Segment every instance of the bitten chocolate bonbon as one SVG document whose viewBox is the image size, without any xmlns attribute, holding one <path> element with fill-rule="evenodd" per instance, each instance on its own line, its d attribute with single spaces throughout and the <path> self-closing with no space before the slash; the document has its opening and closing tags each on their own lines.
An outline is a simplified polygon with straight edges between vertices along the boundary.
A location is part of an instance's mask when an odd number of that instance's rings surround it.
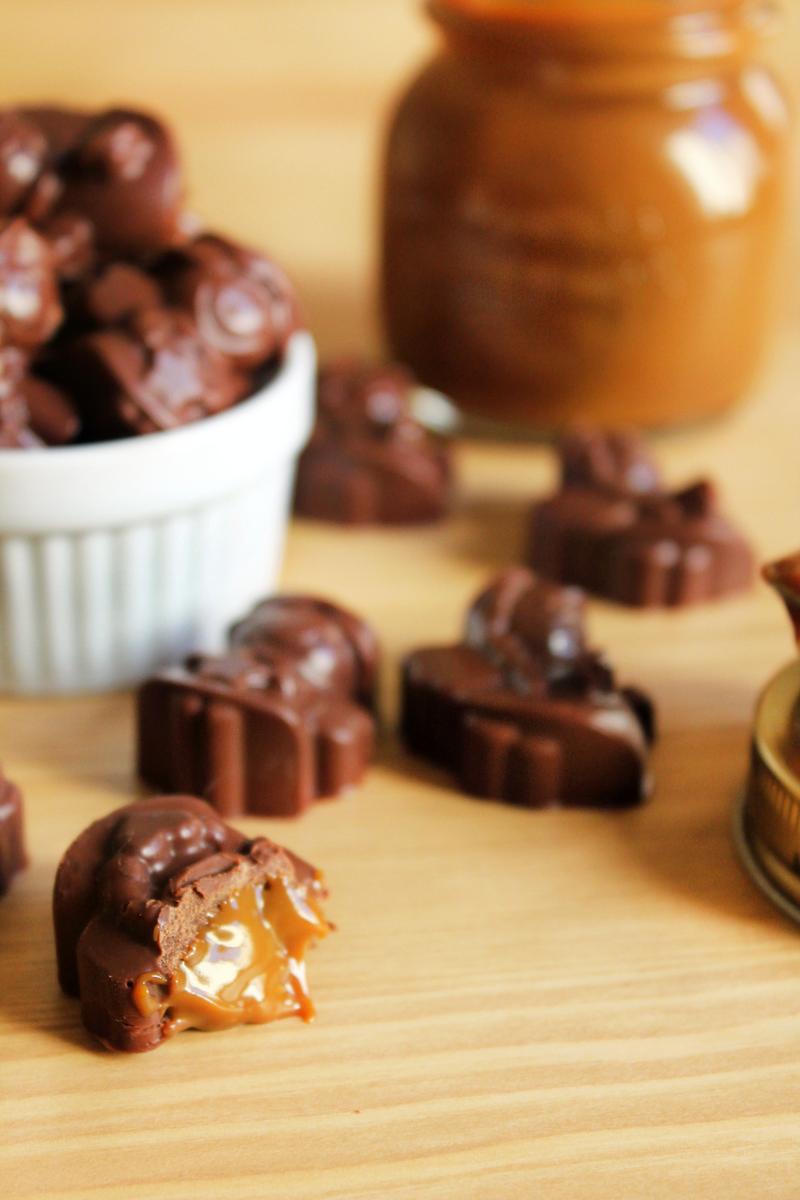
<svg viewBox="0 0 800 1200">
<path fill-rule="evenodd" d="M 15 785 L 0 774 L 0 896 L 7 891 L 15 875 L 27 865 L 24 834 L 23 805 L 21 793 Z"/>
<path fill-rule="evenodd" d="M 536 504 L 532 511 L 526 560 L 540 575 L 562 583 L 572 584 L 618 603 L 641 607 L 682 606 L 712 600 L 750 587 L 754 577 L 754 557 L 746 540 L 720 512 L 716 489 L 705 479 L 673 492 L 664 488 L 657 468 L 640 439 L 632 433 L 583 430 L 566 435 L 560 446 L 562 477 L 560 489 L 549 499 Z"/>
<path fill-rule="evenodd" d="M 294 1015 L 310 1020 L 313 1012 L 306 981 L 304 960 L 307 949 L 330 930 L 320 907 L 326 893 L 321 873 L 265 837 L 250 839 L 222 822 L 208 804 L 188 795 L 149 798 L 119 809 L 87 828 L 66 851 L 56 875 L 53 908 L 59 980 L 65 992 L 80 997 L 83 1025 L 110 1048 L 128 1051 L 148 1051 L 182 1029 L 218 1030 L 241 1024 L 262 1023 Z"/>
<path fill-rule="evenodd" d="M 428 432 L 412 415 L 411 402 L 414 380 L 401 367 L 372 367 L 357 363 L 333 363 L 320 372 L 318 388 L 318 419 L 310 441 L 299 461 L 294 511 L 303 516 L 344 524 L 379 524 L 396 525 L 426 523 L 441 518 L 447 510 L 451 477 L 449 453 L 442 439 Z"/>
<path fill-rule="evenodd" d="M 373 633 L 358 617 L 328 602 L 302 597 L 278 597 L 264 602 L 232 630 L 230 651 L 223 656 L 193 655 L 181 666 L 161 672 L 144 683 L 138 697 L 138 762 L 140 775 L 155 787 L 202 794 L 225 816 L 246 813 L 267 816 L 300 815 L 318 798 L 337 795 L 360 783 L 371 757 L 374 739 L 373 705 L 378 649 Z"/>
<path fill-rule="evenodd" d="M 504 572 L 480 595 L 468 612 L 462 643 L 415 651 L 406 660 L 403 667 L 402 732 L 410 751 L 453 773 L 464 792 L 525 807 L 572 806 L 623 808 L 637 804 L 647 795 L 649 746 L 654 736 L 654 712 L 648 698 L 638 690 L 619 688 L 605 659 L 585 645 L 583 596 L 577 589 L 557 587 L 520 568 Z"/>
<path fill-rule="evenodd" d="M 279 365 L 300 320 L 294 289 L 278 265 L 262 254 L 205 230 L 185 211 L 182 169 L 174 139 L 166 124 L 150 114 L 120 108 L 92 114 L 47 106 L 0 111 L 0 352 L 17 351 L 23 359 L 13 399 L 0 413 L 0 446 L 21 448 L 108 440 L 166 430 L 222 412 L 259 389 Z"/>
</svg>

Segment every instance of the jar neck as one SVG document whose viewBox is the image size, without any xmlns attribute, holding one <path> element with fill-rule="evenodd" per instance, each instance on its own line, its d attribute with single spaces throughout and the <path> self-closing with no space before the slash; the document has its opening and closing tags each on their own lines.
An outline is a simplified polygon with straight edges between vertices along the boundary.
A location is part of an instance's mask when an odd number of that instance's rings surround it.
<svg viewBox="0 0 800 1200">
<path fill-rule="evenodd" d="M 732 70 L 752 56 L 778 15 L 774 0 L 427 0 L 428 11 L 442 28 L 452 48 L 490 64 L 492 70 L 523 75 L 529 82 L 552 90 L 601 91 L 660 90 L 684 83 L 701 83 Z"/>
</svg>

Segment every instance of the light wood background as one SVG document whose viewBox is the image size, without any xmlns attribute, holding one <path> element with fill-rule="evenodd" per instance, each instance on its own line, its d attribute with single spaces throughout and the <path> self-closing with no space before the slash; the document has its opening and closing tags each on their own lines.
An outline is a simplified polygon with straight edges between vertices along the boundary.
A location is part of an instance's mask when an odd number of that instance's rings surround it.
<svg viewBox="0 0 800 1200">
<path fill-rule="evenodd" d="M 800 936 L 759 897 L 735 861 L 729 834 L 730 810 L 745 771 L 749 719 L 758 687 L 792 652 L 787 624 L 764 586 L 742 600 L 671 616 L 630 613 L 592 604 L 593 640 L 607 647 L 622 675 L 650 688 L 663 720 L 653 801 L 635 814 L 524 813 L 459 797 L 443 777 L 403 758 L 390 737 L 365 788 L 354 797 L 320 806 L 300 823 L 246 823 L 283 840 L 327 870 L 339 932 L 313 954 L 310 971 L 320 1017 L 309 1029 L 297 1022 L 209 1037 L 188 1033 L 149 1056 L 119 1058 L 93 1049 L 54 980 L 48 901 L 55 864 L 68 841 L 90 820 L 134 795 L 130 698 L 0 704 L 0 755 L 26 791 L 33 864 L 0 906 L 0 1188 L 6 1200 L 59 1197 L 99 1200 L 401 1200 L 673 1200 L 677 1197 L 797 1199 L 800 1162 Z M 373 343 L 377 335 L 370 300 L 376 150 L 386 104 L 430 37 L 406 0 L 142 0 L 128 4 L 85 0 L 3 0 L 1 100 L 48 96 L 93 103 L 130 98 L 173 113 L 187 150 L 196 205 L 215 223 L 273 246 L 297 276 L 324 349 Z M 550 485 L 554 466 L 546 450 L 468 444 L 460 450 L 458 511 L 443 527 L 423 532 L 352 533 L 298 525 L 291 534 L 284 582 L 350 602 L 375 621 L 387 644 L 386 697 L 391 709 L 398 655 L 415 645 L 454 637 L 465 605 L 490 572 L 515 560 L 529 499 Z M 800 544 L 797 295 L 791 293 L 783 336 L 755 397 L 727 423 L 664 438 L 658 446 L 671 479 L 711 468 L 765 558 Z M 788 39 L 776 49 L 795 65 Z"/>
</svg>

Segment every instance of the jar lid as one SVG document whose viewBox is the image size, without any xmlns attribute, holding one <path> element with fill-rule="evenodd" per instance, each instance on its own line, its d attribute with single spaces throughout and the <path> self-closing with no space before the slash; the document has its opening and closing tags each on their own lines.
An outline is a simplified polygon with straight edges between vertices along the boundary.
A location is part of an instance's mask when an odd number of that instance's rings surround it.
<svg viewBox="0 0 800 1200">
<path fill-rule="evenodd" d="M 736 838 L 743 861 L 753 879 L 776 905 L 800 923 L 800 728 L 796 728 L 800 707 L 800 660 L 786 668 L 767 686 L 758 704 L 753 732 L 751 765 L 745 796 L 737 809 L 735 828 Z"/>
</svg>

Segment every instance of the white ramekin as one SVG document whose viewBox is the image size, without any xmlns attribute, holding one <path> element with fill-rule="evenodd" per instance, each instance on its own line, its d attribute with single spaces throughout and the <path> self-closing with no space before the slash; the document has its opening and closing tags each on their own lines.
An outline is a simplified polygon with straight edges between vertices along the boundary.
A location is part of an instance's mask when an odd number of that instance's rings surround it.
<svg viewBox="0 0 800 1200">
<path fill-rule="evenodd" d="M 302 332 L 292 339 L 283 368 L 265 388 L 229 411 L 178 430 L 106 444 L 25 451 L 0 449 L 0 690 L 34 694 L 110 689 L 133 684 L 154 668 L 196 649 L 216 650 L 222 644 L 227 626 L 274 586 L 280 567 L 297 457 L 311 430 L 314 406 L 315 351 L 312 337 Z"/>
</svg>

